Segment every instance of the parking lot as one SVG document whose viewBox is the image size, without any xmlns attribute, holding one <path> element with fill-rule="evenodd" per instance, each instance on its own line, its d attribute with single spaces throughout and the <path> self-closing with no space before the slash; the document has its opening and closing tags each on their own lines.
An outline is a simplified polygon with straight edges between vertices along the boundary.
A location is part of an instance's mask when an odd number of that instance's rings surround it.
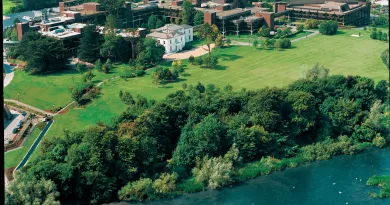
<svg viewBox="0 0 390 205">
<path fill-rule="evenodd" d="M 13 133 L 13 129 L 17 127 L 17 126 L 20 121 L 20 120 L 24 120 L 25 116 L 24 116 L 20 113 L 16 111 L 12 110 L 10 110 L 10 111 L 12 115 L 12 119 L 10 120 L 5 120 L 4 123 L 4 144 L 8 144 L 8 141 L 14 137 L 16 135 Z"/>
</svg>

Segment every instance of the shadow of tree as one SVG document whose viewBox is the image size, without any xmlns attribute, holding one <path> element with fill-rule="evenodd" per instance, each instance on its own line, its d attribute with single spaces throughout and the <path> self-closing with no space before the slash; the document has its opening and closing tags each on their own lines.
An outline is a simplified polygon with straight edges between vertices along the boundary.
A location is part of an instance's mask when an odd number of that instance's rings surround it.
<svg viewBox="0 0 390 205">
<path fill-rule="evenodd" d="M 215 70 L 226 70 L 227 68 L 227 66 L 217 65 L 215 68 Z"/>
<path fill-rule="evenodd" d="M 229 54 L 221 54 L 218 56 L 221 60 L 232 61 L 243 58 L 242 56 Z"/>
<path fill-rule="evenodd" d="M 185 73 L 180 74 L 184 77 L 188 77 L 192 75 L 187 73 Z"/>
</svg>

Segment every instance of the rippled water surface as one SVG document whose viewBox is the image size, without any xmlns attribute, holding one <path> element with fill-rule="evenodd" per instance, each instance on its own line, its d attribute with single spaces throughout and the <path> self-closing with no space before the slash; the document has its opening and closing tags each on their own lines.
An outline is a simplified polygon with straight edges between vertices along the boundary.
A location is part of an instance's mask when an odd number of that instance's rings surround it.
<svg viewBox="0 0 390 205">
<path fill-rule="evenodd" d="M 191 194 L 185 194 L 175 199 L 138 203 L 129 203 L 123 202 L 110 204 L 113 205 L 147 204 L 154 205 L 170 204 L 173 205 L 241 205 L 344 205 L 346 204 L 351 205 L 357 204 L 362 205 L 390 205 L 390 199 L 374 199 L 369 196 L 369 192 L 380 191 L 378 187 L 369 187 L 365 185 L 368 178 L 373 175 L 390 174 L 390 148 L 384 149 L 372 149 L 360 154 L 351 156 L 347 155 L 333 157 L 331 160 L 315 162 L 295 168 L 279 172 L 275 172 L 269 175 L 261 176 L 230 188 L 225 188 L 217 190 L 212 190 Z"/>
</svg>

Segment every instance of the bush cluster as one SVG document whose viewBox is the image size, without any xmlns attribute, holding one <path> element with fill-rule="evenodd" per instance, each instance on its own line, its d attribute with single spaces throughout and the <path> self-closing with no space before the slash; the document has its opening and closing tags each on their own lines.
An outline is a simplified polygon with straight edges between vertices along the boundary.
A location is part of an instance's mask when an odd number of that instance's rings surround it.
<svg viewBox="0 0 390 205">
<path fill-rule="evenodd" d="M 314 29 L 318 28 L 319 24 L 320 26 L 320 21 L 319 21 L 315 19 L 307 19 L 304 23 L 305 26 L 303 26 L 307 29 Z"/>
<path fill-rule="evenodd" d="M 190 56 L 189 61 L 192 65 L 197 65 L 203 68 L 207 68 L 214 69 L 218 64 L 218 57 L 209 55 L 204 55 L 206 56 L 200 56 L 196 58 L 195 58 L 192 56 Z"/>
<path fill-rule="evenodd" d="M 382 41 L 383 41 L 387 42 L 388 40 L 388 34 L 385 32 L 379 31 L 381 30 L 377 31 L 376 28 L 373 28 L 371 34 L 370 33 L 370 38 L 375 39 Z"/>
<path fill-rule="evenodd" d="M 333 35 L 337 33 L 338 25 L 337 21 L 323 21 L 319 26 L 319 31 L 321 34 L 328 35 Z"/>
</svg>

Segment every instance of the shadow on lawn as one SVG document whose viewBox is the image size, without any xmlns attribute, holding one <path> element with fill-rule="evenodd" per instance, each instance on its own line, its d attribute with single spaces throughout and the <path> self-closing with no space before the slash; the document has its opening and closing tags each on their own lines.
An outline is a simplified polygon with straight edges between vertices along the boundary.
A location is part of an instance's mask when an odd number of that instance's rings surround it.
<svg viewBox="0 0 390 205">
<path fill-rule="evenodd" d="M 215 70 L 226 70 L 227 68 L 227 66 L 217 65 L 215 68 Z"/>
<path fill-rule="evenodd" d="M 192 75 L 187 73 L 185 73 L 180 74 L 184 77 L 188 77 Z"/>
<path fill-rule="evenodd" d="M 346 33 L 346 32 L 341 30 L 337 30 L 336 34 L 334 35 L 341 35 Z"/>
<path fill-rule="evenodd" d="M 232 61 L 243 58 L 244 57 L 236 55 L 228 54 L 220 54 L 219 56 L 221 60 Z"/>
<path fill-rule="evenodd" d="M 81 73 L 76 70 L 70 68 L 68 69 L 61 70 L 57 71 L 54 71 L 49 73 L 39 74 L 29 74 L 36 77 L 43 77 L 54 76 L 71 75 L 75 74 L 79 74 Z"/>
</svg>

